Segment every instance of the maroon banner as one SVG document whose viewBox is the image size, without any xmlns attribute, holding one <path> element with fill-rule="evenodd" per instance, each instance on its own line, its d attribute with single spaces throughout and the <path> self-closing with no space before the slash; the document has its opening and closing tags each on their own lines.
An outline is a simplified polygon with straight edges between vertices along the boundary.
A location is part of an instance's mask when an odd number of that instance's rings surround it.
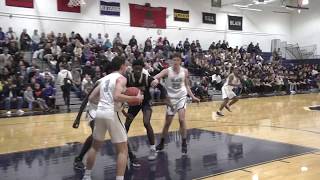
<svg viewBox="0 0 320 180">
<path fill-rule="evenodd" d="M 165 29 L 166 27 L 166 8 L 164 7 L 149 7 L 141 5 L 133 4 L 129 4 L 130 8 L 130 25 L 136 27 L 155 28 L 160 28 Z"/>
<path fill-rule="evenodd" d="M 33 0 L 7 0 L 5 1 L 7 6 L 23 7 L 28 8 L 32 8 L 34 7 L 34 3 Z"/>
<path fill-rule="evenodd" d="M 70 12 L 79 13 L 81 12 L 81 7 L 79 6 L 74 7 L 70 7 L 68 6 L 69 0 L 57 0 L 57 7 L 58 11 Z"/>
</svg>

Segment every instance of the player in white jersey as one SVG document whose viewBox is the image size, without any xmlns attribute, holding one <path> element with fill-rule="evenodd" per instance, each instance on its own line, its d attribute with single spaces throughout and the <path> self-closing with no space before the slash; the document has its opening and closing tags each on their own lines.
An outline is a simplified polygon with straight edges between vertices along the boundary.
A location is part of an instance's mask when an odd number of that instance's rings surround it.
<svg viewBox="0 0 320 180">
<path fill-rule="evenodd" d="M 170 126 L 174 116 L 178 111 L 180 127 L 180 131 L 182 138 L 182 152 L 183 154 L 187 153 L 187 145 L 186 141 L 187 135 L 187 130 L 185 118 L 185 112 L 187 101 L 187 95 L 191 96 L 192 99 L 198 102 L 201 100 L 194 96 L 189 86 L 189 79 L 188 70 L 182 67 L 181 66 L 181 54 L 177 53 L 173 55 L 173 59 L 174 63 L 173 66 L 163 70 L 153 78 L 156 79 L 152 83 L 153 86 L 156 86 L 159 82 L 160 79 L 164 77 L 168 77 L 166 81 L 166 85 L 165 85 L 167 92 L 169 98 L 173 107 L 173 108 L 167 106 L 165 124 L 163 128 L 162 133 L 161 140 L 158 146 L 156 147 L 157 151 L 163 150 L 164 146 L 165 137 L 166 137 Z"/>
<path fill-rule="evenodd" d="M 236 88 L 241 86 L 241 83 L 239 75 L 239 71 L 237 67 L 236 66 L 233 70 L 233 74 L 232 72 L 227 78 L 222 88 L 222 94 L 223 102 L 220 107 L 218 111 L 215 113 L 219 116 L 224 116 L 223 112 L 221 111 L 225 108 L 229 111 L 231 112 L 230 107 L 234 104 L 239 100 L 237 96 L 233 90 Z M 229 101 L 229 100 L 231 100 L 230 104 Z"/>
<path fill-rule="evenodd" d="M 93 142 L 91 147 L 87 155 L 87 164 L 83 180 L 91 180 L 91 173 L 93 166 L 95 162 L 97 152 L 100 150 L 104 140 L 106 132 L 109 131 L 112 143 L 116 146 L 117 155 L 116 176 L 116 180 L 123 180 L 126 167 L 127 163 L 128 149 L 127 144 L 127 135 L 124 126 L 119 118 L 119 110 L 121 113 L 121 107 L 123 102 L 134 102 L 138 101 L 141 103 L 143 99 L 143 96 L 139 94 L 136 96 L 129 96 L 122 94 L 125 90 L 126 85 L 127 81 L 123 75 L 126 71 L 127 67 L 125 63 L 125 59 L 118 56 L 113 58 L 112 63 L 112 67 L 116 70 L 112 73 L 102 78 L 97 88 L 95 88 L 89 97 L 89 102 L 94 104 L 98 103 L 98 108 L 96 112 L 95 125 L 93 136 Z"/>
</svg>

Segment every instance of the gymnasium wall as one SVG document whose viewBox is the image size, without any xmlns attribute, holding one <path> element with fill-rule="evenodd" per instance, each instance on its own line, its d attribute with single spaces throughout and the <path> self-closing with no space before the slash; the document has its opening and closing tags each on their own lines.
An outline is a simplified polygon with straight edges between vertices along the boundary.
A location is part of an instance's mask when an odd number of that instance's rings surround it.
<svg viewBox="0 0 320 180">
<path fill-rule="evenodd" d="M 175 45 L 179 40 L 183 40 L 187 37 L 192 40 L 199 39 L 204 49 L 208 48 L 212 41 L 227 39 L 232 46 L 239 46 L 253 42 L 259 42 L 263 51 L 270 52 L 271 46 L 271 39 L 280 39 L 285 41 L 289 41 L 291 30 L 290 31 L 291 16 L 287 14 L 278 14 L 270 13 L 265 11 L 261 12 L 241 11 L 231 6 L 225 6 L 222 8 L 212 8 L 210 0 L 155 0 L 151 1 L 151 6 L 162 6 L 167 7 L 167 13 L 169 16 L 167 19 L 167 29 L 160 30 L 161 36 L 167 36 Z M 134 28 L 129 26 L 129 8 L 128 3 L 145 4 L 148 0 L 121 0 L 121 17 L 107 16 L 101 16 L 99 9 L 99 0 L 86 0 L 87 4 L 81 9 L 81 14 L 62 12 L 57 11 L 57 7 L 56 0 L 35 0 L 35 9 L 13 7 L 5 6 L 5 0 L 0 1 L 0 2 L 0 24 L 6 32 L 11 25 L 19 35 L 23 28 L 27 28 L 31 35 L 33 29 L 38 29 L 41 31 L 68 32 L 75 31 L 81 33 L 85 38 L 90 31 L 94 34 L 108 32 L 112 40 L 117 32 L 120 32 L 124 42 L 128 42 L 132 35 L 136 35 L 138 42 L 144 42 L 147 36 L 151 36 L 155 39 L 159 37 L 157 29 Z M 228 31 L 227 14 L 232 15 L 239 15 L 244 17 L 243 22 L 243 31 Z M 190 11 L 190 22 L 186 23 L 173 21 L 173 8 L 181 9 Z M 211 12 L 217 14 L 217 25 L 202 24 L 202 12 Z M 12 14 L 12 18 L 9 18 L 9 14 Z"/>
<path fill-rule="evenodd" d="M 296 11 L 292 16 L 293 16 L 292 21 L 292 42 L 297 43 L 301 46 L 307 46 L 315 44 L 317 45 L 317 54 L 320 55 L 320 1 L 318 0 L 311 0 L 309 1 L 310 5 L 309 4 L 310 9 L 308 10 L 302 10 L 300 14 L 299 15 Z"/>
</svg>

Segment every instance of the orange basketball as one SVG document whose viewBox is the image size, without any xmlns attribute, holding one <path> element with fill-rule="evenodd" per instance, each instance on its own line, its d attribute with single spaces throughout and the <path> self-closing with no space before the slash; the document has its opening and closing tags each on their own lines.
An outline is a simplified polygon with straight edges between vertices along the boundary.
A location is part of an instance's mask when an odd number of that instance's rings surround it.
<svg viewBox="0 0 320 180">
<path fill-rule="evenodd" d="M 139 88 L 133 87 L 128 87 L 125 92 L 124 94 L 128 96 L 137 96 L 139 94 L 140 90 Z M 140 103 L 138 100 L 133 102 L 128 102 L 128 105 L 131 106 L 135 106 L 140 104 Z"/>
</svg>

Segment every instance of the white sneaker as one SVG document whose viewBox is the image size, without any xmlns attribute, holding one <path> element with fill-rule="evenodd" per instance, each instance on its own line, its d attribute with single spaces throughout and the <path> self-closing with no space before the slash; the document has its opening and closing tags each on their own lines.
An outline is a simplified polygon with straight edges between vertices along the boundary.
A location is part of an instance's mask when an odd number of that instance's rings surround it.
<svg viewBox="0 0 320 180">
<path fill-rule="evenodd" d="M 87 174 L 85 174 L 82 179 L 83 180 L 91 180 L 91 176 Z"/>
<path fill-rule="evenodd" d="M 7 111 L 6 114 L 7 116 L 11 116 L 11 111 Z"/>
<path fill-rule="evenodd" d="M 150 149 L 150 154 L 149 152 L 148 160 L 152 161 L 156 159 L 157 158 L 157 154 L 156 150 L 152 149 Z"/>
<path fill-rule="evenodd" d="M 19 115 L 23 115 L 24 113 L 24 111 L 20 109 L 18 110 L 17 111 L 18 116 Z"/>
</svg>

